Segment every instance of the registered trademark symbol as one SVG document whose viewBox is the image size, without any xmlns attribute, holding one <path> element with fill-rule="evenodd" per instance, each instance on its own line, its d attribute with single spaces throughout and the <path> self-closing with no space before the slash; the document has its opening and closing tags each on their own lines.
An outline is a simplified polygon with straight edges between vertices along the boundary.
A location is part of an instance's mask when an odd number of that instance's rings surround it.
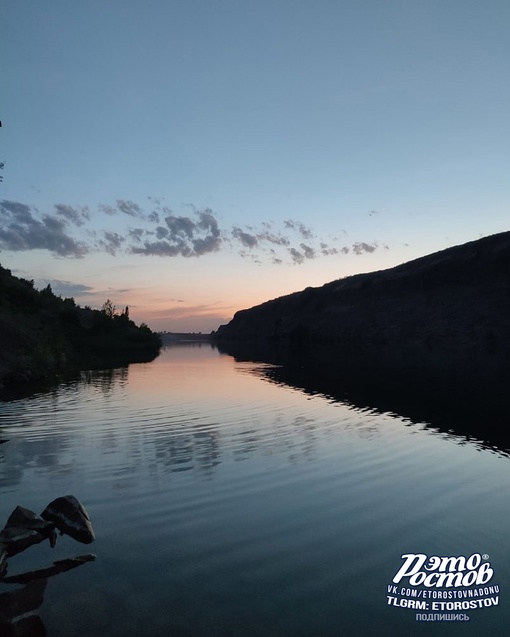
<svg viewBox="0 0 510 637">
<path fill-rule="evenodd" d="M 488 560 L 489 559 L 489 555 L 487 554 L 483 554 L 482 557 L 484 560 Z"/>
</svg>

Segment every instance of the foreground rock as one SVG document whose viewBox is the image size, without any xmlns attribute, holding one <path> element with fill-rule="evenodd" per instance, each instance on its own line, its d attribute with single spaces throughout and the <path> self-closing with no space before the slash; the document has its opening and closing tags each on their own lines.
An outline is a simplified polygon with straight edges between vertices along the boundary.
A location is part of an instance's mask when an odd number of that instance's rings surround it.
<svg viewBox="0 0 510 637">
<path fill-rule="evenodd" d="M 87 562 L 95 560 L 96 556 L 92 554 L 83 555 L 56 561 L 51 566 L 14 575 L 7 576 L 7 558 L 49 538 L 52 548 L 56 542 L 55 527 L 81 542 L 88 543 L 94 541 L 94 534 L 88 513 L 78 499 L 71 495 L 58 498 L 48 505 L 41 516 L 21 506 L 17 506 L 8 519 L 4 528 L 0 533 L 0 580 L 6 584 L 27 584 L 22 588 L 0 594 L 0 637 L 42 637 L 47 634 L 44 624 L 36 612 L 43 602 L 47 578 L 75 568 Z"/>
<path fill-rule="evenodd" d="M 78 499 L 71 495 L 67 495 L 53 500 L 45 509 L 40 516 L 44 519 L 51 522 L 63 533 L 67 534 L 77 541 L 87 544 L 93 542 L 95 537 L 91 522 L 88 513 Z"/>
<path fill-rule="evenodd" d="M 47 521 L 28 509 L 18 505 L 9 517 L 5 526 L 0 533 L 0 544 L 4 545 L 7 556 L 12 556 L 23 551 L 33 545 L 49 539 L 52 548 L 55 544 L 56 540 L 56 536 L 53 523 Z"/>
</svg>

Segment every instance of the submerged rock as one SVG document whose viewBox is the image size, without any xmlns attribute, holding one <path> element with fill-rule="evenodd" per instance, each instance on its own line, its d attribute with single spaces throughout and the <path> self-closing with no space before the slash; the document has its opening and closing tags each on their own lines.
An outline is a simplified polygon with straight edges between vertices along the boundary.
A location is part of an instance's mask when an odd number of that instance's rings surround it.
<svg viewBox="0 0 510 637">
<path fill-rule="evenodd" d="M 49 539 L 51 546 L 55 545 L 56 537 L 54 526 L 51 522 L 46 521 L 30 510 L 20 506 L 17 506 L 9 517 L 4 528 L 0 533 L 0 543 L 5 545 L 7 555 L 10 556 L 14 555 L 33 545 Z"/>
<path fill-rule="evenodd" d="M 95 538 L 94 533 L 88 513 L 78 499 L 71 495 L 67 495 L 58 498 L 52 501 L 41 514 L 42 519 L 52 522 L 63 533 L 67 534 L 78 541 L 84 543 L 91 543 Z"/>
</svg>

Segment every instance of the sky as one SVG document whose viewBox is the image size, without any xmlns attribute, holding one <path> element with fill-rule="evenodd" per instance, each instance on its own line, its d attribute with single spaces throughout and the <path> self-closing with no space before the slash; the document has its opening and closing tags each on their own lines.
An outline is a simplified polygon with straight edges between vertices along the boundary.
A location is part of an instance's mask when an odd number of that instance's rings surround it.
<svg viewBox="0 0 510 637">
<path fill-rule="evenodd" d="M 120 310 L 129 304 L 131 318 L 159 331 L 208 332 L 229 321 L 235 312 L 279 296 L 361 272 L 384 269 L 442 249 L 510 229 L 510 3 L 506 0 L 273 0 L 50 0 L 3 0 L 1 7 L 0 162 L 4 162 L 0 187 L 0 263 L 15 274 L 96 309 L 109 298 Z"/>
</svg>

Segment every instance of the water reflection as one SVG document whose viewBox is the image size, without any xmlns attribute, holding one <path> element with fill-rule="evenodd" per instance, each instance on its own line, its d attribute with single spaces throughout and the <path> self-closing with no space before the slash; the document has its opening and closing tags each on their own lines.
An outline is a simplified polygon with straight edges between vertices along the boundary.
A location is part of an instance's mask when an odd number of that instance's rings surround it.
<svg viewBox="0 0 510 637">
<path fill-rule="evenodd" d="M 175 347 L 167 347 L 156 366 L 83 372 L 81 378 L 28 398 L 5 403 L 1 418 L 7 427 L 9 442 L 0 446 L 0 487 L 12 488 L 21 483 L 27 473 L 41 477 L 46 474 L 52 479 L 59 475 L 85 476 L 87 464 L 108 462 L 111 467 L 109 488 L 118 492 L 136 489 L 146 469 L 154 479 L 192 472 L 203 479 L 211 479 L 219 466 L 226 461 L 239 462 L 265 456 L 280 456 L 292 464 L 314 460 L 317 441 L 328 432 L 323 422 L 319 427 L 312 413 L 290 414 L 281 401 L 269 403 L 263 399 L 264 385 L 250 382 L 246 375 L 250 366 L 236 365 L 231 359 L 206 343 L 188 345 L 178 343 Z M 98 468 L 98 479 L 103 479 Z"/>
<path fill-rule="evenodd" d="M 220 345 L 220 351 L 234 356 L 237 361 L 265 362 L 249 371 L 266 380 L 298 389 L 310 395 L 322 395 L 335 402 L 341 402 L 356 409 L 375 413 L 395 415 L 414 423 L 423 423 L 428 427 L 453 437 L 459 443 L 472 442 L 484 448 L 507 454 L 510 449 L 510 406 L 507 395 L 510 378 L 510 360 L 505 354 L 464 359 L 461 351 L 455 355 L 450 351 L 446 357 L 425 350 L 393 352 L 381 349 L 349 352 L 329 347 L 277 347 L 236 343 Z"/>
<path fill-rule="evenodd" d="M 254 395 L 247 395 L 243 379 L 246 375 L 302 391 L 311 397 L 320 395 L 351 408 L 350 417 L 342 426 L 360 438 L 373 439 L 379 436 L 385 419 L 366 418 L 367 414 L 396 415 L 410 424 L 422 423 L 462 444 L 471 444 L 505 453 L 510 449 L 510 409 L 505 397 L 507 376 L 484 367 L 482 372 L 452 376 L 451 369 L 430 365 L 416 365 L 416 357 L 405 361 L 370 354 L 348 356 L 331 348 L 255 349 L 246 346 L 219 350 L 208 343 L 178 344 L 166 347 L 159 361 L 149 366 L 82 372 L 81 377 L 20 402 L 7 403 L 0 421 L 0 438 L 9 437 L 9 442 L 0 446 L 0 486 L 12 488 L 21 482 L 26 471 L 41 475 L 79 475 L 91 457 L 106 457 L 113 466 L 111 489 L 119 491 L 135 489 L 144 465 L 154 477 L 194 472 L 206 480 L 212 478 L 217 468 L 225 461 L 241 462 L 259 456 L 280 456 L 292 464 L 314 460 L 317 445 L 337 423 L 316 422 L 312 410 L 299 414 L 290 414 L 283 403 L 271 404 Z M 9 425 L 7 434 L 3 433 L 2 422 Z M 208 366 L 213 366 L 214 374 L 206 373 Z M 191 377 L 182 378 L 183 371 Z"/>
<path fill-rule="evenodd" d="M 41 613 L 49 634 L 98 635 L 220 635 L 335 635 L 341 625 L 347 635 L 409 635 L 416 628 L 413 613 L 398 612 L 386 605 L 386 587 L 405 551 L 452 555 L 488 550 L 500 574 L 508 571 L 510 548 L 501 529 L 509 526 L 505 496 L 510 486 L 507 462 L 481 451 L 452 431 L 464 423 L 470 431 L 480 411 L 488 423 L 505 417 L 505 411 L 470 399 L 467 408 L 451 396 L 470 397 L 457 381 L 441 393 L 442 373 L 403 374 L 369 357 L 350 361 L 332 352 L 283 351 L 226 353 L 205 345 L 168 347 L 154 363 L 91 374 L 30 398 L 2 404 L 0 420 L 0 466 L 2 506 L 6 512 L 20 502 L 31 504 L 65 493 L 75 493 L 90 511 L 97 534 L 98 560 L 93 567 L 49 580 Z M 494 618 L 504 627 L 509 622 L 505 604 L 484 616 L 484 631 Z M 461 627 L 463 636 L 479 634 L 480 622 Z M 421 426 L 402 426 L 425 422 L 445 434 L 428 435 Z M 57 557 L 69 555 L 64 539 L 55 549 Z M 48 565 L 43 555 L 40 564 L 20 565 L 20 570 Z M 463 448 L 448 443 L 448 439 L 465 444 Z"/>
<path fill-rule="evenodd" d="M 124 385 L 127 383 L 129 370 L 128 366 L 118 368 L 101 370 L 90 370 L 81 372 L 80 377 L 81 381 L 84 383 L 100 389 L 103 393 L 107 394 L 112 392 L 116 385 Z"/>
<path fill-rule="evenodd" d="M 163 436 L 159 437 L 154 443 L 154 456 L 155 464 L 160 466 L 165 471 L 173 473 L 188 471 L 195 469 L 207 476 L 211 474 L 215 467 L 221 463 L 221 450 L 218 430 L 208 426 L 204 427 L 198 427 L 182 432 L 170 430 Z"/>
</svg>

